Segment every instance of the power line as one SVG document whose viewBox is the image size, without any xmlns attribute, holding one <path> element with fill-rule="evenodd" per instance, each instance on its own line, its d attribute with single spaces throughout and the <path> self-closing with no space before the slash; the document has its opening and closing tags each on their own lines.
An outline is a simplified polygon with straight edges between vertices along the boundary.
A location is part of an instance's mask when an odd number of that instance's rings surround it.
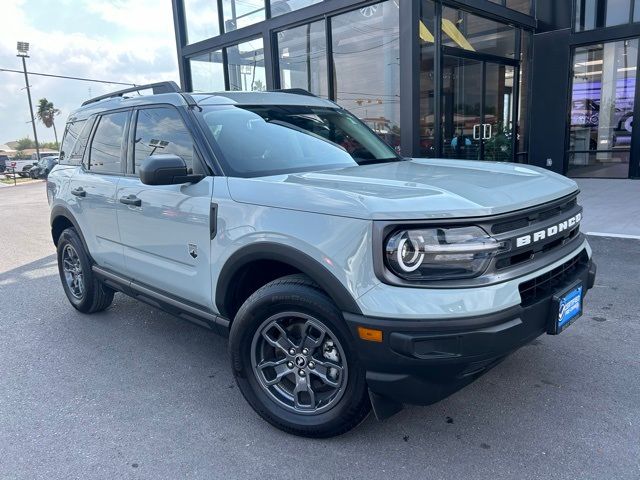
<svg viewBox="0 0 640 480">
<path fill-rule="evenodd" d="M 67 76 L 50 74 L 40 73 L 29 71 L 29 75 L 36 75 L 41 76 L 58 78 L 75 80 L 91 82 L 107 84 L 111 84 L 131 86 L 137 86 L 136 84 L 101 80 L 79 77 Z M 19 70 L 0 68 L 0 71 L 14 73 L 18 73 L 22 74 L 23 72 Z"/>
</svg>

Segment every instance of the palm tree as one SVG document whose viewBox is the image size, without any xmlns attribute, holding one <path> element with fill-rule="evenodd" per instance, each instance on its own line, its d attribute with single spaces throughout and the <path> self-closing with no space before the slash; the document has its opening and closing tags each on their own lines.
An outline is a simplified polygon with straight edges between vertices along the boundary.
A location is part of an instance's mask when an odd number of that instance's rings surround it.
<svg viewBox="0 0 640 480">
<path fill-rule="evenodd" d="M 54 118 L 56 115 L 60 114 L 60 110 L 54 107 L 53 103 L 49 101 L 45 98 L 39 100 L 37 112 L 37 116 L 40 121 L 48 128 L 53 127 L 56 145 L 58 145 L 58 141 L 57 132 L 55 125 Z"/>
</svg>

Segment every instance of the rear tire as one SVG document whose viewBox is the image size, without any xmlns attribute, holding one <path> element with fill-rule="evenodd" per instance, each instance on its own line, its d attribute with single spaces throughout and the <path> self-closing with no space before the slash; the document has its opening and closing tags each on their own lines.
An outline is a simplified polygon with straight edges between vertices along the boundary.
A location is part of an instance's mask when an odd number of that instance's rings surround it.
<svg viewBox="0 0 640 480">
<path fill-rule="evenodd" d="M 62 232 L 59 238 L 57 248 L 58 269 L 65 294 L 72 305 L 80 312 L 89 314 L 102 311 L 109 307 L 113 300 L 115 292 L 97 279 L 91 270 L 91 262 L 84 248 L 82 241 L 74 228 L 68 228 Z"/>
<path fill-rule="evenodd" d="M 345 324 L 340 311 L 326 294 L 306 276 L 294 275 L 273 281 L 256 291 L 240 308 L 231 327 L 229 344 L 232 369 L 240 390 L 253 409 L 266 421 L 285 432 L 305 437 L 324 438 L 343 434 L 361 423 L 371 410 L 365 378 L 365 371 L 357 356 L 353 340 Z"/>
</svg>

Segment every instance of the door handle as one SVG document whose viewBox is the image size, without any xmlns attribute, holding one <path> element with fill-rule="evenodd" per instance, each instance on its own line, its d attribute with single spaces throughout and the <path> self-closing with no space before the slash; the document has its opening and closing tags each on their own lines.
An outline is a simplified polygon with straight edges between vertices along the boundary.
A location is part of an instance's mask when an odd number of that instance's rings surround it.
<svg viewBox="0 0 640 480">
<path fill-rule="evenodd" d="M 492 124 L 491 124 L 488 123 L 483 125 L 483 140 L 490 140 L 492 136 Z M 488 130 L 488 134 L 487 132 Z"/>
<path fill-rule="evenodd" d="M 120 199 L 120 203 L 122 203 L 126 205 L 141 207 L 143 201 L 134 195 L 128 195 L 130 196 L 121 197 Z"/>
<path fill-rule="evenodd" d="M 473 139 L 476 140 L 480 140 L 480 132 L 481 124 L 478 124 L 473 126 Z"/>
<path fill-rule="evenodd" d="M 86 193 L 88 193 L 81 187 L 76 188 L 78 189 L 71 190 L 71 194 L 78 197 L 86 197 Z"/>
</svg>

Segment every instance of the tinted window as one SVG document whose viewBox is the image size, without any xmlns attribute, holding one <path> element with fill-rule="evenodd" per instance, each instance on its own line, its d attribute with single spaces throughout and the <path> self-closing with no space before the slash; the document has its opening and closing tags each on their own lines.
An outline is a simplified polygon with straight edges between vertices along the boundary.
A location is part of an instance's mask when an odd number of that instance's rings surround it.
<svg viewBox="0 0 640 480">
<path fill-rule="evenodd" d="M 217 144 L 222 151 L 227 170 L 231 176 L 259 176 L 334 168 L 361 164 L 394 161 L 398 159 L 393 150 L 357 119 L 345 111 L 332 108 L 293 106 L 267 106 L 245 107 L 226 106 L 222 107 L 204 107 L 203 116 Z"/>
<path fill-rule="evenodd" d="M 152 109 L 141 109 L 138 114 L 135 137 L 134 167 L 136 172 L 141 164 L 148 156 L 156 154 L 173 154 L 181 157 L 186 163 L 190 170 L 193 166 L 194 147 L 191 136 L 185 126 L 178 112 L 172 108 L 154 108 Z"/>
<path fill-rule="evenodd" d="M 72 152 L 77 143 L 83 128 L 86 123 L 85 119 L 67 123 L 60 151 L 60 163 L 65 164 L 80 164 L 82 155 L 80 155 L 80 159 L 75 162 L 72 162 L 71 157 Z M 85 137 L 85 147 L 86 145 L 86 135 Z M 82 148 L 82 152 L 84 152 L 84 148 Z"/>
<path fill-rule="evenodd" d="M 117 112 L 101 116 L 91 144 L 89 170 L 99 173 L 121 173 L 121 162 L 122 144 L 126 125 L 129 112 Z"/>
</svg>

